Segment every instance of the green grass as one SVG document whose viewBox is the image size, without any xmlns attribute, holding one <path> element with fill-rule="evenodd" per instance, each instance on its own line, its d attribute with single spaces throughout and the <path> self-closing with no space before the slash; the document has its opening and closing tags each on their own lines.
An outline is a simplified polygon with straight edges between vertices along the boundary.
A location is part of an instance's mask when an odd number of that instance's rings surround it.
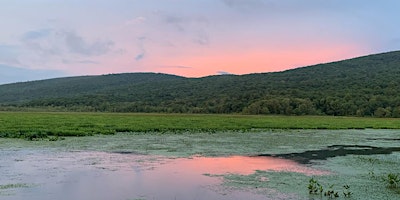
<svg viewBox="0 0 400 200">
<path fill-rule="evenodd" d="M 27 184 L 21 183 L 17 183 L 19 184 L 12 184 L 0 185 L 0 190 L 10 189 L 19 188 L 25 188 L 30 186 Z"/>
<path fill-rule="evenodd" d="M 117 132 L 167 132 L 200 131 L 204 132 L 225 131 L 245 131 L 257 129 L 364 129 L 368 128 L 375 129 L 400 129 L 400 119 L 386 118 L 366 118 L 344 117 L 316 116 L 260 116 L 238 115 L 201 115 L 179 114 L 132 114 L 110 113 L 82 113 L 64 112 L 60 113 L 44 112 L 0 112 L 0 137 L 4 137 L 25 138 L 31 140 L 46 138 L 49 136 L 84 136 L 96 134 L 113 134 Z"/>
</svg>

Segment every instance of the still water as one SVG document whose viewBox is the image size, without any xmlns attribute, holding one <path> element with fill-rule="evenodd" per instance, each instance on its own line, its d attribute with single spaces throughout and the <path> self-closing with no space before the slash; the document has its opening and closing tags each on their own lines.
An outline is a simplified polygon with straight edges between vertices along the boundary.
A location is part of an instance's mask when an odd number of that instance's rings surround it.
<svg viewBox="0 0 400 200">
<path fill-rule="evenodd" d="M 15 150 L 2 150 L 0 160 L 0 199 L 9 200 L 72 200 L 92 200 L 122 200 L 145 199 L 151 200 L 168 199 L 194 199 L 198 200 L 207 199 L 227 200 L 232 199 L 265 199 L 265 196 L 249 191 L 230 190 L 222 186 L 222 177 L 212 175 L 220 175 L 229 173 L 246 175 L 251 174 L 258 170 L 286 171 L 302 173 L 309 175 L 324 173 L 287 159 L 271 157 L 247 157 L 243 156 L 215 157 L 170 158 L 166 157 L 117 153 L 93 152 L 56 152 L 48 150 L 24 150 L 19 149 Z M 259 181 L 269 181 L 265 179 Z"/>
</svg>

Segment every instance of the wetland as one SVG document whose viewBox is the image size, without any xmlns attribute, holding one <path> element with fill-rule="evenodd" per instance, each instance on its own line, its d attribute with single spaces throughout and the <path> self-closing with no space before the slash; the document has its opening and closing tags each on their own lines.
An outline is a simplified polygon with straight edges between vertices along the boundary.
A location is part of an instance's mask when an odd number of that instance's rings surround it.
<svg viewBox="0 0 400 200">
<path fill-rule="evenodd" d="M 29 141 L 24 139 L 0 138 L 0 199 L 113 199 L 129 200 L 140 199 L 330 199 L 322 194 L 310 194 L 308 188 L 310 179 L 316 180 L 326 191 L 331 190 L 339 193 L 337 199 L 396 199 L 400 197 L 398 186 L 390 185 L 386 177 L 390 174 L 396 175 L 400 173 L 400 155 L 399 148 L 400 130 L 367 129 L 335 130 L 294 130 L 272 129 L 241 132 L 242 131 L 156 132 L 129 132 L 110 135 L 96 135 L 85 137 L 68 137 L 55 141 L 43 140 Z M 352 195 L 344 197 L 344 193 L 349 191 Z M 348 185 L 348 190 L 342 187 Z"/>
</svg>

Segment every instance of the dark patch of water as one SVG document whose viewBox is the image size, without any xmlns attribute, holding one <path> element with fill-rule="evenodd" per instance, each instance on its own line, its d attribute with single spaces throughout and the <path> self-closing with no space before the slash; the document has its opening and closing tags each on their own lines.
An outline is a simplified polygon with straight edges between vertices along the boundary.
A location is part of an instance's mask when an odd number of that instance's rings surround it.
<svg viewBox="0 0 400 200">
<path fill-rule="evenodd" d="M 140 155 L 144 155 L 138 152 L 132 151 L 114 151 L 110 153 L 121 154 L 129 154 Z"/>
<path fill-rule="evenodd" d="M 400 138 L 367 138 L 367 140 L 371 140 L 375 141 L 376 140 L 391 141 L 400 141 Z"/>
<path fill-rule="evenodd" d="M 354 155 L 369 155 L 386 154 L 390 154 L 394 152 L 400 152 L 400 147 L 378 147 L 362 145 L 331 145 L 324 149 L 318 150 L 312 150 L 299 153 L 277 154 L 261 154 L 258 156 L 275 157 L 289 159 L 297 162 L 301 164 L 309 164 L 313 161 L 320 160 L 324 160 L 335 157 L 339 156 Z"/>
</svg>

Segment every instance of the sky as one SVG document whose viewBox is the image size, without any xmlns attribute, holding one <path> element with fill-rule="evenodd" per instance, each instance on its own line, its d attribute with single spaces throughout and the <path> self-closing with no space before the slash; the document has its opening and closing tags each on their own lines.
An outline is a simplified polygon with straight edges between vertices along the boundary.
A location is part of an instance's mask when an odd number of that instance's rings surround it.
<svg viewBox="0 0 400 200">
<path fill-rule="evenodd" d="M 187 77 L 199 77 L 222 74 L 243 74 L 281 71 L 289 69 L 351 58 L 371 54 L 400 50 L 400 26 L 398 25 L 400 1 L 396 0 L 215 0 L 32 0 L 0 0 L 0 84 L 4 83 L 42 79 L 55 77 L 133 72 L 150 72 L 174 74 Z"/>
</svg>

